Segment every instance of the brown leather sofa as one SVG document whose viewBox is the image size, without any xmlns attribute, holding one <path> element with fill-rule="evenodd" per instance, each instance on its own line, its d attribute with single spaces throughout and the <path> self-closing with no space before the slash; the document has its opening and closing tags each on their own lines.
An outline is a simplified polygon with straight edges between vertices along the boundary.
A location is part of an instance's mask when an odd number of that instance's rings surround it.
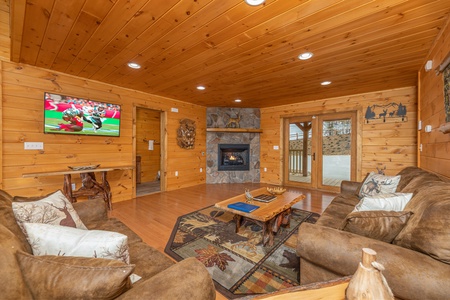
<svg viewBox="0 0 450 300">
<path fill-rule="evenodd" d="M 88 229 L 93 229 L 119 232 L 128 236 L 130 265 L 113 259 L 52 256 L 32 256 L 30 246 L 15 220 L 12 208 L 12 201 L 38 200 L 34 198 L 14 198 L 0 189 L 0 280 L 2 284 L 0 299 L 24 299 L 49 298 L 42 295 L 59 293 L 66 299 L 93 299 L 97 298 L 142 299 L 215 299 L 215 291 L 213 282 L 206 268 L 197 259 L 187 259 L 179 263 L 175 263 L 162 253 L 146 244 L 132 231 L 117 219 L 107 217 L 107 213 L 103 200 L 91 200 L 72 204 L 79 216 Z M 143 278 L 131 285 L 128 277 L 132 272 Z M 48 285 L 41 287 L 40 281 L 46 279 Z M 94 286 L 91 292 L 85 291 Z M 36 292 L 41 296 L 36 298 Z"/>
<path fill-rule="evenodd" d="M 385 267 L 383 274 L 396 297 L 402 299 L 449 299 L 450 291 L 450 182 L 433 174 L 416 167 L 408 167 L 399 172 L 401 179 L 397 187 L 397 192 L 413 193 L 413 197 L 403 210 L 413 212 L 404 226 L 390 243 L 350 232 L 341 230 L 343 223 L 359 201 L 358 194 L 361 183 L 345 181 L 341 185 L 341 192 L 332 202 L 323 213 L 316 224 L 304 223 L 299 227 L 297 254 L 300 258 L 300 283 L 305 284 L 329 280 L 354 274 L 361 260 L 361 250 L 366 247 L 374 249 L 377 253 L 377 261 Z"/>
</svg>

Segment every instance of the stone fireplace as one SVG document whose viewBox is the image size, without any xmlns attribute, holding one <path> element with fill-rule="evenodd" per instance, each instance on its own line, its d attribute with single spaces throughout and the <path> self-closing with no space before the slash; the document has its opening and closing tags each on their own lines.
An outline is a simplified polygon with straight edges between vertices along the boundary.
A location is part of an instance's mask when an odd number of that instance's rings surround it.
<svg viewBox="0 0 450 300">
<path fill-rule="evenodd" d="M 250 154 L 250 144 L 218 144 L 218 171 L 249 171 Z"/>
<path fill-rule="evenodd" d="M 247 108 L 227 108 L 219 107 L 217 108 L 207 108 L 207 136 L 206 145 L 207 149 L 206 183 L 231 183 L 260 182 L 260 132 L 253 132 L 260 129 L 260 114 L 259 109 Z M 240 118 L 240 123 L 238 128 L 235 127 L 227 128 L 230 118 Z M 220 145 L 226 149 L 230 149 L 229 144 L 236 148 L 232 151 L 225 151 L 226 159 L 225 166 L 220 166 L 225 160 L 223 157 L 223 149 L 220 155 Z M 236 161 L 230 160 L 230 153 L 240 156 Z M 242 162 L 246 165 L 246 170 L 241 169 Z"/>
</svg>

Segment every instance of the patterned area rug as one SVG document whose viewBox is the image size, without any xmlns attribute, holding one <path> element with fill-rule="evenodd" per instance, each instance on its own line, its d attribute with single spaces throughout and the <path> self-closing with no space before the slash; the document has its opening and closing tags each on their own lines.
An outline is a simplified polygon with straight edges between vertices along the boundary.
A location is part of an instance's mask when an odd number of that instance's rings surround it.
<svg viewBox="0 0 450 300">
<path fill-rule="evenodd" d="M 262 246 L 262 227 L 251 221 L 247 220 L 242 223 L 239 233 L 235 233 L 235 223 L 233 219 L 233 214 L 211 206 L 195 212 L 179 217 L 166 247 L 165 252 L 178 261 L 188 257 L 195 257 L 205 265 L 215 282 L 216 289 L 228 298 L 236 298 L 254 294 L 262 294 L 293 286 L 299 285 L 299 260 L 295 252 L 298 228 L 302 222 L 315 223 L 318 218 L 319 214 L 293 208 L 290 227 L 281 227 L 276 234 L 273 246 Z"/>
</svg>

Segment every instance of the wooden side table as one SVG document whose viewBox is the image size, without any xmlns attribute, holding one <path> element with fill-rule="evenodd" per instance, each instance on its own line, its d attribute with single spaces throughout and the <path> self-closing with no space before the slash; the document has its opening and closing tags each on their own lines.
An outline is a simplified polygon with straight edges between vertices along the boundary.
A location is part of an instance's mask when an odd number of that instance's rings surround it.
<svg viewBox="0 0 450 300">
<path fill-rule="evenodd" d="M 25 173 L 21 176 L 25 178 L 47 176 L 56 176 L 63 175 L 64 177 L 63 192 L 70 202 L 76 202 L 78 197 L 86 196 L 90 199 L 101 195 L 109 210 L 112 210 L 112 207 L 110 186 L 107 180 L 107 172 L 117 170 L 129 170 L 135 168 L 132 166 L 120 166 L 122 167 L 99 168 L 94 169 L 78 170 L 50 171 L 52 172 Z M 82 186 L 77 190 L 72 190 L 71 175 L 74 174 L 80 174 L 82 181 Z M 102 182 L 97 182 L 95 175 L 96 172 L 101 173 Z"/>
</svg>

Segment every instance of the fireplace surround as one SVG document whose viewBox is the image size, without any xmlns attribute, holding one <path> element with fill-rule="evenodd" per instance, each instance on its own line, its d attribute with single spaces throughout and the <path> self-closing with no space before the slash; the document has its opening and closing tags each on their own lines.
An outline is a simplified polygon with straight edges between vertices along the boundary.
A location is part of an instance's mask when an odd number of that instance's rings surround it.
<svg viewBox="0 0 450 300">
<path fill-rule="evenodd" d="M 210 107 L 207 111 L 206 160 L 206 183 L 210 184 L 231 183 L 243 183 L 250 182 L 255 183 L 260 182 L 260 111 L 256 108 L 240 108 Z M 236 153 L 243 157 L 238 159 L 247 163 L 247 170 L 236 170 L 228 166 L 228 170 L 219 170 L 219 165 L 220 161 L 218 152 L 220 144 L 231 144 L 240 145 L 245 144 L 249 145 L 248 156 L 247 160 L 245 153 L 240 153 L 241 149 Z M 230 118 L 240 117 L 239 128 L 227 128 Z M 232 162 L 228 159 L 228 165 L 235 165 L 236 163 Z"/>
</svg>

